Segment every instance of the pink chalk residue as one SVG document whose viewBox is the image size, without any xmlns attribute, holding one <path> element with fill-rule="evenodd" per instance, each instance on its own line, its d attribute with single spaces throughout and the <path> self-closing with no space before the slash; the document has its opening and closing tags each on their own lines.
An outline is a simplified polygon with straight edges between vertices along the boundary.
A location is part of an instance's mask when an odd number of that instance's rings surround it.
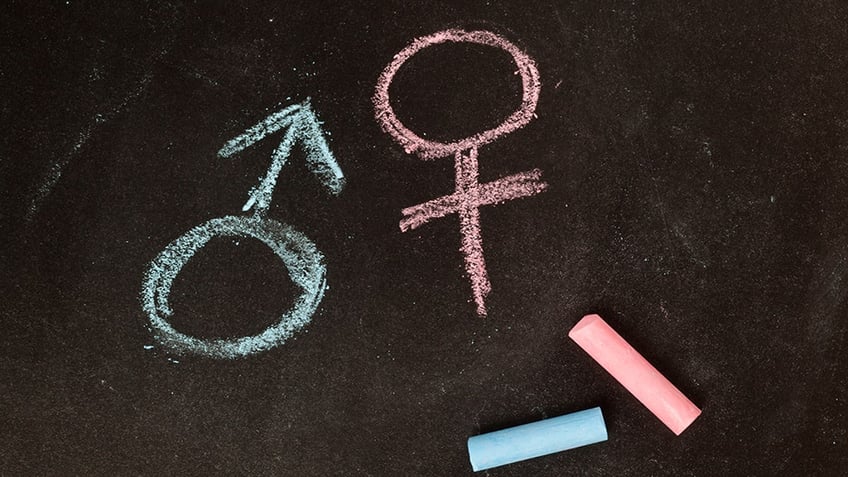
<svg viewBox="0 0 848 477">
<path fill-rule="evenodd" d="M 455 159 L 456 184 L 455 193 L 404 209 L 400 227 L 404 232 L 418 227 L 433 219 L 455 213 L 459 215 L 462 238 L 461 250 L 464 256 L 466 272 L 470 279 L 478 315 L 486 316 L 485 298 L 491 290 L 483 254 L 479 206 L 495 204 L 518 198 L 534 195 L 545 190 L 548 185 L 541 180 L 541 172 L 537 169 L 509 176 L 484 184 L 478 182 L 478 148 L 525 125 L 533 118 L 541 87 L 535 62 L 516 46 L 504 38 L 488 31 L 466 31 L 451 29 L 418 38 L 398 53 L 379 77 L 373 99 L 377 121 L 385 132 L 402 145 L 406 153 L 414 153 L 425 160 L 453 155 Z M 424 48 L 445 42 L 474 43 L 502 49 L 511 54 L 520 73 L 523 89 L 521 106 L 498 126 L 454 142 L 444 143 L 423 139 L 403 125 L 390 105 L 389 88 L 396 73 L 407 60 Z"/>
</svg>

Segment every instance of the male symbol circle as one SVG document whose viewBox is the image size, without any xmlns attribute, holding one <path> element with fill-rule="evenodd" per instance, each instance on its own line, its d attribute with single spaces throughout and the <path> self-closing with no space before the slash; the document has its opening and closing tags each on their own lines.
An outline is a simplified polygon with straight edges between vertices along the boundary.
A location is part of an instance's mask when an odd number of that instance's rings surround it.
<svg viewBox="0 0 848 477">
<path fill-rule="evenodd" d="M 142 290 L 142 304 L 149 317 L 150 325 L 155 337 L 162 345 L 180 354 L 187 353 L 216 358 L 238 358 L 265 351 L 281 344 L 308 323 L 321 301 L 326 288 L 325 271 L 321 254 L 309 239 L 289 226 L 260 215 L 250 217 L 230 216 L 215 218 L 190 230 L 169 244 L 149 266 Z M 212 239 L 219 236 L 230 237 L 248 237 L 258 239 L 270 248 L 281 260 L 286 268 L 293 283 L 301 289 L 301 294 L 289 310 L 282 314 L 277 322 L 257 335 L 228 339 L 202 339 L 179 332 L 167 320 L 173 313 L 169 303 L 169 295 L 176 277 L 192 257 Z"/>
<path fill-rule="evenodd" d="M 456 178 L 455 193 L 404 209 L 400 227 L 404 232 L 418 227 L 433 219 L 455 213 L 459 215 L 466 272 L 469 276 L 477 312 L 481 316 L 486 316 L 485 299 L 491 289 L 483 254 L 479 215 L 479 207 L 537 194 L 548 187 L 541 179 L 541 171 L 537 169 L 509 176 L 481 185 L 478 179 L 478 148 L 525 125 L 533 118 L 540 91 L 539 74 L 534 61 L 516 46 L 504 38 L 488 31 L 467 31 L 451 29 L 415 39 L 396 55 L 379 77 L 373 99 L 377 121 L 384 130 L 409 153 L 414 153 L 425 160 L 454 155 Z M 522 80 L 522 101 L 520 107 L 496 127 L 456 141 L 444 143 L 424 139 L 404 126 L 390 105 L 389 88 L 396 73 L 407 60 L 426 47 L 447 42 L 456 43 L 472 43 L 501 49 L 511 54 Z"/>
</svg>

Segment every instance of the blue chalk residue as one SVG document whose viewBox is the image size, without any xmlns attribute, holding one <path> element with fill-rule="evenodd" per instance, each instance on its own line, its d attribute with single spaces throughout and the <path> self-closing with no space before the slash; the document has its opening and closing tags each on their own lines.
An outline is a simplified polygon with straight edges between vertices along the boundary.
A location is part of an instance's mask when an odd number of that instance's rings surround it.
<svg viewBox="0 0 848 477">
<path fill-rule="evenodd" d="M 550 454 L 608 440 L 607 432 L 601 409 L 596 407 L 590 409 L 494 432 L 471 437 L 467 443 L 471 463 L 474 471 L 478 471 Z"/>
</svg>

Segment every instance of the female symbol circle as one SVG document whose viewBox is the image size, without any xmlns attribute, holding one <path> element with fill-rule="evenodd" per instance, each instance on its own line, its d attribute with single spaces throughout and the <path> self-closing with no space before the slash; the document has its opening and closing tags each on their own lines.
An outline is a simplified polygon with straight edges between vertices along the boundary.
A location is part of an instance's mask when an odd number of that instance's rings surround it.
<svg viewBox="0 0 848 477">
<path fill-rule="evenodd" d="M 539 74 L 534 61 L 516 46 L 503 37 L 488 31 L 467 31 L 455 29 L 449 29 L 415 39 L 396 55 L 379 77 L 373 99 L 377 119 L 383 130 L 399 143 L 408 154 L 415 153 L 422 159 L 426 160 L 449 156 L 490 143 L 500 136 L 509 133 L 526 125 L 533 117 L 540 91 Z M 520 107 L 508 117 L 498 126 L 457 141 L 445 143 L 424 139 L 409 129 L 399 120 L 390 104 L 389 87 L 397 72 L 404 63 L 421 50 L 430 46 L 447 42 L 458 43 L 473 43 L 502 49 L 511 55 L 518 69 L 521 78 L 523 93 Z"/>
<path fill-rule="evenodd" d="M 142 305 L 148 316 L 151 329 L 160 344 L 180 354 L 187 353 L 216 358 L 232 358 L 241 357 L 267 350 L 281 344 L 308 323 L 322 298 L 326 287 L 325 272 L 321 254 L 309 239 L 289 226 L 276 221 L 258 216 L 248 217 L 227 216 L 213 219 L 188 231 L 168 245 L 149 266 L 142 292 Z M 167 318 L 173 313 L 168 301 L 173 282 L 185 264 L 215 236 L 234 236 L 255 238 L 267 245 L 281 260 L 288 270 L 290 278 L 302 291 L 290 309 L 281 315 L 278 322 L 256 335 L 232 339 L 201 339 L 181 333 L 172 327 Z"/>
</svg>

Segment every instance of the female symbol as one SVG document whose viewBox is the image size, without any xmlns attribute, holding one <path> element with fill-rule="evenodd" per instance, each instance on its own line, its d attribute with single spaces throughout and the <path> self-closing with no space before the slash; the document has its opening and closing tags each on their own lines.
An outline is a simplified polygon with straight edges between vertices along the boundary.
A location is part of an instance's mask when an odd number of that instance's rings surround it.
<svg viewBox="0 0 848 477">
<path fill-rule="evenodd" d="M 403 209 L 400 227 L 404 232 L 418 227 L 433 219 L 455 213 L 459 215 L 466 272 L 469 276 L 477 312 L 481 316 L 487 315 L 484 300 L 491 289 L 483 254 L 479 218 L 479 207 L 537 194 L 549 186 L 541 180 L 541 171 L 537 169 L 509 176 L 484 184 L 479 184 L 477 155 L 479 147 L 524 126 L 533 118 L 540 91 L 539 74 L 534 61 L 516 46 L 504 38 L 488 31 L 469 31 L 449 29 L 416 39 L 397 54 L 379 77 L 373 99 L 377 121 L 383 130 L 402 146 L 407 153 L 416 153 L 423 161 L 453 155 L 455 160 L 456 188 L 453 194 Z M 456 141 L 444 143 L 424 139 L 404 126 L 390 105 L 389 88 L 396 73 L 405 62 L 419 51 L 430 46 L 447 42 L 458 43 L 471 43 L 499 48 L 511 55 L 521 77 L 523 93 L 520 107 L 496 127 Z"/>
</svg>

